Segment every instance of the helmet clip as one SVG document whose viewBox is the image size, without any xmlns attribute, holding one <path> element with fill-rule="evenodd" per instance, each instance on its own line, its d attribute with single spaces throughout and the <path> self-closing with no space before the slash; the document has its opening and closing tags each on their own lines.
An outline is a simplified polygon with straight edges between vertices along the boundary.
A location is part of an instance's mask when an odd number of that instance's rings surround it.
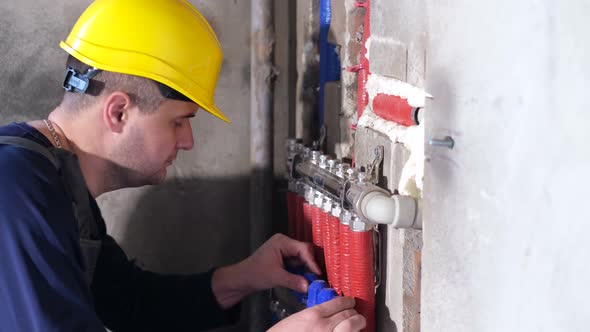
<svg viewBox="0 0 590 332">
<path fill-rule="evenodd" d="M 101 72 L 102 70 L 95 68 L 90 68 L 83 74 L 71 67 L 66 68 L 66 74 L 63 86 L 66 91 L 78 93 L 83 94 L 88 90 L 90 84 L 90 80 L 95 76 Z"/>
</svg>

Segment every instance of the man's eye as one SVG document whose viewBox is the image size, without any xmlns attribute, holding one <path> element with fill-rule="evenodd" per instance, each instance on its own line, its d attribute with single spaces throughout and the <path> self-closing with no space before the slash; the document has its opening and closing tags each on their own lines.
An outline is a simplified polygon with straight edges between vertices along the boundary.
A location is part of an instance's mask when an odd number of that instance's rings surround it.
<svg viewBox="0 0 590 332">
<path fill-rule="evenodd" d="M 183 124 L 182 120 L 175 120 L 174 122 L 174 126 L 177 127 L 181 127 Z"/>
</svg>

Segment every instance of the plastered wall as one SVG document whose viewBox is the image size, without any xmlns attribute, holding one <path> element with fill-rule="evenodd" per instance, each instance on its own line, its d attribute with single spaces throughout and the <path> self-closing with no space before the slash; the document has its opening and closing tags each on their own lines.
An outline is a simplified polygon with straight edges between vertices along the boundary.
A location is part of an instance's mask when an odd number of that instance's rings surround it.
<svg viewBox="0 0 590 332">
<path fill-rule="evenodd" d="M 590 78 L 589 45 L 585 43 L 590 5 L 585 1 L 552 2 L 548 1 L 456 1 L 452 3 L 426 1 L 426 14 L 428 18 L 428 53 L 426 87 L 434 97 L 428 104 L 426 133 L 428 137 L 453 136 L 456 142 L 454 150 L 426 147 L 425 196 L 428 200 L 424 216 L 422 326 L 424 331 L 586 331 L 590 325 L 590 308 L 587 304 L 590 250 L 587 235 L 590 231 L 590 214 L 585 208 L 590 186 L 590 155 L 586 142 L 590 139 L 587 88 Z"/>
<path fill-rule="evenodd" d="M 590 182 L 587 172 L 590 160 L 586 143 L 590 138 L 586 125 L 588 104 L 585 91 L 590 79 L 585 33 L 590 6 L 582 0 L 561 3 L 530 1 L 512 2 L 461 1 L 449 3 L 437 1 L 396 1 L 372 0 L 372 38 L 369 49 L 372 74 L 403 81 L 422 89 L 434 97 L 425 99 L 424 143 L 423 232 L 386 229 L 386 283 L 377 292 L 379 331 L 583 331 L 588 330 L 590 313 L 585 303 L 589 289 L 586 282 L 590 274 L 587 264 L 589 248 L 587 239 L 589 214 L 584 208 Z M 354 100 L 354 78 L 346 72 L 342 81 L 341 138 L 353 137 L 352 143 L 358 163 L 368 162 L 373 145 L 386 145 L 386 184 L 390 190 L 401 186 L 396 182 L 406 159 L 415 147 L 404 146 L 400 132 L 383 123 L 376 127 L 350 129 L 350 123 L 355 121 L 349 100 Z M 345 27 L 335 32 L 346 36 L 342 55 L 344 64 L 356 65 L 355 22 L 353 3 L 332 1 L 345 6 Z M 453 149 L 429 146 L 428 139 L 441 139 L 450 135 L 456 143 Z"/>
</svg>

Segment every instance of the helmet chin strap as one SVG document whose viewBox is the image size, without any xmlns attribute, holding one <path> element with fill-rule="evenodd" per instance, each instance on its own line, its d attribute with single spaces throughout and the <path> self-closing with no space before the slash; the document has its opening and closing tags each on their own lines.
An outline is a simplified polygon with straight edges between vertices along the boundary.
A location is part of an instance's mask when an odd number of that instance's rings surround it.
<svg viewBox="0 0 590 332">
<path fill-rule="evenodd" d="M 187 97 L 183 94 L 171 88 L 166 85 L 159 82 L 156 82 L 158 86 L 160 92 L 162 96 L 168 99 L 172 99 L 181 101 L 190 102 L 194 102 L 189 98 Z"/>
<path fill-rule="evenodd" d="M 64 81 L 63 86 L 66 91 L 78 93 L 83 94 L 87 92 L 89 88 L 90 84 L 90 80 L 101 72 L 102 70 L 95 68 L 89 68 L 84 74 L 71 67 L 66 68 L 66 75 Z"/>
</svg>

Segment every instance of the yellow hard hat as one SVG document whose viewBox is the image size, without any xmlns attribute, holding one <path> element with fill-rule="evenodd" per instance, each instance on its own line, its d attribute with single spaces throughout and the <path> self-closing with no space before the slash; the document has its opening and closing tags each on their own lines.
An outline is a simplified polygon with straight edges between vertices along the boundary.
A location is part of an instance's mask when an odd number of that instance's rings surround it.
<svg viewBox="0 0 590 332">
<path fill-rule="evenodd" d="M 60 43 L 60 47 L 81 62 L 102 70 L 144 77 L 160 82 L 184 95 L 212 114 L 225 121 L 230 122 L 214 103 L 214 93 L 222 61 L 223 55 L 220 44 L 214 32 L 206 20 L 187 0 L 97 0 L 90 5 L 80 17 L 66 40 Z"/>
</svg>

